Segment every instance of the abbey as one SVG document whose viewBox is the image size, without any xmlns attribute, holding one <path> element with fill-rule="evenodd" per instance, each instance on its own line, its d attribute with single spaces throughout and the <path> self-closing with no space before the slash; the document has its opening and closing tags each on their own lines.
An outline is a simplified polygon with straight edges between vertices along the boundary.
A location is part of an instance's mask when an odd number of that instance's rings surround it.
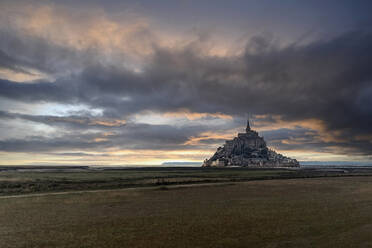
<svg viewBox="0 0 372 248">
<path fill-rule="evenodd" d="M 258 135 L 258 133 L 250 128 L 249 120 L 247 120 L 246 133 L 238 133 L 238 136 L 231 140 L 227 140 L 223 146 L 218 148 L 214 155 L 210 159 L 206 159 L 203 164 L 202 167 L 219 166 L 231 166 L 254 167 L 299 167 L 298 160 L 289 158 L 277 153 L 266 146 L 266 143 L 263 138 Z"/>
</svg>

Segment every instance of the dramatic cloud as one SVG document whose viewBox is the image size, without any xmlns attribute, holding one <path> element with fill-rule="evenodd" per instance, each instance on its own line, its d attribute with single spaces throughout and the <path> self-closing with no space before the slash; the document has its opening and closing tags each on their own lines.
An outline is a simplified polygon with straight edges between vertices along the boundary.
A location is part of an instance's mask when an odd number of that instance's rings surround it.
<svg viewBox="0 0 372 248">
<path fill-rule="evenodd" d="M 54 104 L 87 106 L 88 111 L 56 115 L 52 110 L 47 114 L 21 113 L 11 104 L 0 109 L 0 132 L 5 132 L 6 123 L 10 121 L 22 122 L 26 121 L 52 128 L 48 135 L 38 133 L 27 135 L 22 139 L 9 136 L 0 141 L 0 150 L 6 152 L 47 152 L 51 154 L 72 154 L 83 157 L 93 150 L 101 155 L 105 151 L 139 149 L 157 151 L 186 150 L 200 150 L 203 155 L 234 135 L 244 124 L 248 112 L 253 118 L 255 126 L 275 149 L 290 151 L 306 151 L 320 153 L 362 156 L 367 160 L 372 154 L 372 72 L 369 67 L 372 56 L 372 33 L 369 20 L 348 30 L 311 39 L 305 42 L 301 39 L 283 43 L 271 35 L 258 35 L 239 40 L 235 49 L 218 52 L 219 47 L 210 34 L 172 38 L 171 33 L 163 34 L 150 18 L 143 18 L 129 10 L 116 16 L 96 7 L 69 12 L 70 7 L 53 4 L 25 5 L 17 9 L 19 5 L 6 3 L 6 18 L 12 25 L 0 25 L 0 66 L 0 99 L 35 106 Z M 16 21 L 10 14 L 14 11 L 23 17 Z"/>
<path fill-rule="evenodd" d="M 126 122 L 125 120 L 110 119 L 104 118 L 95 117 L 73 116 L 42 116 L 32 115 L 18 114 L 0 111 L 0 119 L 21 119 L 30 121 L 37 122 L 49 125 L 66 125 L 71 128 L 92 128 L 96 127 L 97 128 L 115 128 L 124 126 Z"/>
</svg>

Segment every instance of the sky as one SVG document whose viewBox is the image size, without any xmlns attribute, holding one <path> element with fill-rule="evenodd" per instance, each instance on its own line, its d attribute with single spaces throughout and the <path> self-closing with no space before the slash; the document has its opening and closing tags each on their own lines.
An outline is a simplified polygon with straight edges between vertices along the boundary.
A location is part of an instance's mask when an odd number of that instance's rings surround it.
<svg viewBox="0 0 372 248">
<path fill-rule="evenodd" d="M 268 146 L 285 155 L 305 162 L 320 161 L 372 162 L 372 26 L 372 1 L 326 0 L 303 1 L 287 0 L 233 0 L 225 1 L 157 0 L 121 1 L 117 0 L 15 1 L 1 0 L 0 5 L 0 165 L 155 165 L 170 162 L 201 162 L 212 155 L 218 147 L 244 130 L 247 116 L 251 117 L 251 127 L 266 139 Z"/>
</svg>

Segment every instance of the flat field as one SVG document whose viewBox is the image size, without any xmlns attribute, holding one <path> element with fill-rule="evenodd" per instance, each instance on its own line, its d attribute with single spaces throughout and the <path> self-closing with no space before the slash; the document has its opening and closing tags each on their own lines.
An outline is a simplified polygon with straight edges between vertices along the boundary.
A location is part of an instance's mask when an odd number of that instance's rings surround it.
<svg viewBox="0 0 372 248">
<path fill-rule="evenodd" d="M 107 190 L 92 192 L 68 192 L 57 194 L 50 192 L 43 195 L 4 195 L 0 197 L 0 247 L 156 247 L 211 247 L 215 248 L 244 247 L 372 247 L 372 176 L 353 176 L 351 177 L 331 177 L 263 180 L 240 182 L 229 182 L 214 184 L 164 185 L 128 189 Z"/>
<path fill-rule="evenodd" d="M 7 195 L 33 193 L 84 190 L 114 189 L 123 188 L 144 187 L 166 185 L 178 185 L 203 183 L 240 182 L 255 180 L 282 179 L 295 178 L 324 177 L 352 176 L 367 175 L 372 176 L 372 168 L 335 168 L 317 169 L 311 168 L 305 169 L 265 168 L 258 169 L 246 168 L 195 168 L 185 167 L 177 168 L 173 167 L 153 168 L 132 168 L 128 169 L 118 168 L 64 167 L 0 167 L 0 195 Z"/>
</svg>

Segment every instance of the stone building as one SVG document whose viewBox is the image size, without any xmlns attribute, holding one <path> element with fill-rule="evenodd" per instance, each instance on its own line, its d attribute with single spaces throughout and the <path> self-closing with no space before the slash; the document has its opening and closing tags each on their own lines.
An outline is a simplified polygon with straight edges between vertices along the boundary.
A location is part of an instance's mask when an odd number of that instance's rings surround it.
<svg viewBox="0 0 372 248">
<path fill-rule="evenodd" d="M 238 136 L 231 140 L 227 140 L 223 146 L 218 148 L 214 155 L 209 159 L 205 160 L 202 166 L 206 167 L 215 166 L 231 166 L 254 167 L 299 167 L 298 160 L 289 158 L 277 153 L 266 146 L 266 143 L 263 138 L 258 135 L 258 133 L 250 128 L 249 120 L 247 120 L 246 133 L 238 133 Z"/>
</svg>

